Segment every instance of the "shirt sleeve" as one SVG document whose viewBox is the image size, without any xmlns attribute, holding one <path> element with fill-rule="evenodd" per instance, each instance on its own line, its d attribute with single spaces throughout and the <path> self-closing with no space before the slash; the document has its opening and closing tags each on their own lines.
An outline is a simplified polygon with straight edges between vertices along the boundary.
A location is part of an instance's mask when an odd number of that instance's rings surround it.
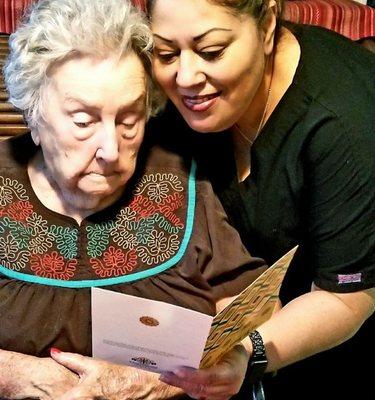
<svg viewBox="0 0 375 400">
<path fill-rule="evenodd" d="M 343 126 L 339 119 L 333 117 L 318 128 L 307 149 L 309 164 L 306 172 L 309 184 L 307 188 L 308 226 L 308 243 L 314 274 L 314 283 L 322 289 L 338 292 L 349 292 L 366 289 L 375 285 L 375 150 L 374 127 L 368 129 Z"/>
</svg>

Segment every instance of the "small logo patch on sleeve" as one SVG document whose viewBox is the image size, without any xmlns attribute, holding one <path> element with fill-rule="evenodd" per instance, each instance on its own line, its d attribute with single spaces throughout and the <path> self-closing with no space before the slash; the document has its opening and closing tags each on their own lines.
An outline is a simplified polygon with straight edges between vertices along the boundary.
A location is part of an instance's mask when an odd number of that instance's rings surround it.
<svg viewBox="0 0 375 400">
<path fill-rule="evenodd" d="M 362 280 L 362 273 L 356 273 L 352 274 L 338 274 L 338 283 L 340 284 L 344 284 L 361 282 Z"/>
</svg>

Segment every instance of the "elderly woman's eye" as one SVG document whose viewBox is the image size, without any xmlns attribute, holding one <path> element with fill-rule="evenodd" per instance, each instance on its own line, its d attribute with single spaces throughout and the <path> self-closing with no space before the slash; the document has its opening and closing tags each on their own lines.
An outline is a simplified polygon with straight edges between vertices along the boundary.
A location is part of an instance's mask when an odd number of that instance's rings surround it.
<svg viewBox="0 0 375 400">
<path fill-rule="evenodd" d="M 93 122 L 82 122 L 74 121 L 74 124 L 80 128 L 85 128 L 89 127 L 92 123 Z"/>
<path fill-rule="evenodd" d="M 137 125 L 138 119 L 130 118 L 128 120 L 122 121 L 118 124 L 121 130 L 121 136 L 126 139 L 132 139 L 136 137 L 138 132 Z"/>
<path fill-rule="evenodd" d="M 79 113 L 74 113 L 72 116 L 72 120 L 75 125 L 80 128 L 87 128 L 94 122 L 92 117 L 86 113 L 82 112 L 77 112 Z"/>
</svg>

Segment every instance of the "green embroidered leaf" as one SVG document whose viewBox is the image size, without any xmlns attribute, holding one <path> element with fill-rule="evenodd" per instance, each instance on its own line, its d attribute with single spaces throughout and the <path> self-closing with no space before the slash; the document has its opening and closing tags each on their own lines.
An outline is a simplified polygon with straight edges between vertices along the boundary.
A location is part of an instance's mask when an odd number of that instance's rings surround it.
<svg viewBox="0 0 375 400">
<path fill-rule="evenodd" d="M 30 240 L 32 236 L 31 230 L 21 222 L 15 221 L 7 217 L 1 219 L 0 224 L 0 233 L 4 233 L 7 229 L 13 237 L 17 243 L 19 249 L 28 249 Z"/>
<path fill-rule="evenodd" d="M 78 242 L 78 230 L 73 228 L 64 227 L 60 226 L 52 225 L 50 227 L 50 232 L 54 235 L 57 246 L 57 248 L 62 256 L 69 261 L 77 257 L 78 251 L 77 240 Z"/>
<path fill-rule="evenodd" d="M 106 249 L 110 241 L 109 239 L 111 228 L 112 230 L 115 224 L 112 220 L 111 222 L 107 222 L 102 224 L 97 224 L 93 226 L 86 226 L 88 241 L 87 254 L 91 257 L 96 258 L 100 257 Z"/>
</svg>

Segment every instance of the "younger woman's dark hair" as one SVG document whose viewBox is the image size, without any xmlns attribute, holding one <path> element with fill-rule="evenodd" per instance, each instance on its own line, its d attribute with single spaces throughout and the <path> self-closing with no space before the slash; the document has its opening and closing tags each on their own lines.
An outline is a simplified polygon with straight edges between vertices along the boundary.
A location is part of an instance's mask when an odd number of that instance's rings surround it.
<svg viewBox="0 0 375 400">
<path fill-rule="evenodd" d="M 225 7 L 230 10 L 235 14 L 248 14 L 255 18 L 260 25 L 264 19 L 266 15 L 269 3 L 270 0 L 207 0 L 208 2 L 219 5 Z M 278 23 L 282 17 L 284 4 L 284 0 L 275 0 L 277 7 L 277 15 Z M 152 10 L 157 0 L 147 0 L 146 4 L 148 15 L 151 16 Z"/>
</svg>

